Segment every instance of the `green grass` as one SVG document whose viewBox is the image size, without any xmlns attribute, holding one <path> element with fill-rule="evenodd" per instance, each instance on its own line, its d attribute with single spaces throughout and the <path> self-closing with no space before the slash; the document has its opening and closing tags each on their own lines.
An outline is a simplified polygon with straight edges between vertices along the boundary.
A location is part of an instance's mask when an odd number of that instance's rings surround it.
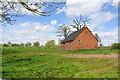
<svg viewBox="0 0 120 80">
<path fill-rule="evenodd" d="M 81 50 L 73 51 L 73 54 L 103 54 L 114 53 L 118 53 L 118 49 L 85 49 Z"/>
<path fill-rule="evenodd" d="M 57 48 L 53 48 L 39 47 L 23 47 L 25 48 L 18 47 L 14 48 L 16 47 L 5 47 L 7 48 L 2 48 L 2 52 L 3 54 L 12 53 L 18 53 L 25 52 L 38 53 L 55 53 L 68 54 L 101 54 L 114 53 L 118 53 L 118 50 L 116 49 L 86 49 L 74 51 L 64 51 Z"/>
<path fill-rule="evenodd" d="M 93 58 L 69 58 L 58 55 L 46 54 L 42 55 L 38 54 L 33 54 L 36 53 L 52 53 L 69 54 L 77 54 L 84 53 L 93 54 L 92 52 L 98 53 L 96 52 L 100 50 L 86 50 L 70 51 L 62 51 L 58 49 L 54 48 L 43 48 L 45 47 L 38 48 L 33 47 L 31 48 L 3 48 L 2 65 L 2 78 L 118 78 L 118 73 L 117 75 L 118 70 L 117 61 L 116 59 L 111 59 Z M 101 52 L 103 54 L 104 52 L 105 51 Z M 113 50 L 114 52 L 117 50 Z M 107 52 L 106 50 L 105 52 Z M 108 51 L 109 53 L 109 50 Z"/>
</svg>

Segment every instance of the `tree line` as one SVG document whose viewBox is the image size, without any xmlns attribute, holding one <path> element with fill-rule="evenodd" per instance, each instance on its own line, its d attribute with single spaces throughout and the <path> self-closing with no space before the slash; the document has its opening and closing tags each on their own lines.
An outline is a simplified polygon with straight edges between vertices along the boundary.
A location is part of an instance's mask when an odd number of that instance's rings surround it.
<svg viewBox="0 0 120 80">
<path fill-rule="evenodd" d="M 44 45 L 40 45 L 40 42 L 36 42 L 32 43 L 30 42 L 17 44 L 17 43 L 8 42 L 1 45 L 4 47 L 39 47 Z M 47 42 L 46 41 L 45 47 L 60 47 L 60 46 L 55 44 L 55 40 L 51 40 Z"/>
<path fill-rule="evenodd" d="M 40 45 L 40 43 L 38 42 L 34 42 L 32 46 L 32 43 L 29 42 L 25 43 L 20 43 L 20 44 L 8 42 L 1 45 L 4 47 L 30 47 L 34 46 L 35 47 L 39 47 Z"/>
</svg>

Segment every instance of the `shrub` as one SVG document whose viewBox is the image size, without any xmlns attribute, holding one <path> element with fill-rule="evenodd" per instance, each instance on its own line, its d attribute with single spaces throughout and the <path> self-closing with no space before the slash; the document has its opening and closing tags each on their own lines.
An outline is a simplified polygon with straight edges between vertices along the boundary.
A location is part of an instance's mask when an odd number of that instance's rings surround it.
<svg viewBox="0 0 120 80">
<path fill-rule="evenodd" d="M 3 44 L 3 47 L 8 47 L 8 44 Z"/>
<path fill-rule="evenodd" d="M 120 49 L 120 43 L 113 43 L 111 46 L 112 49 Z"/>
</svg>

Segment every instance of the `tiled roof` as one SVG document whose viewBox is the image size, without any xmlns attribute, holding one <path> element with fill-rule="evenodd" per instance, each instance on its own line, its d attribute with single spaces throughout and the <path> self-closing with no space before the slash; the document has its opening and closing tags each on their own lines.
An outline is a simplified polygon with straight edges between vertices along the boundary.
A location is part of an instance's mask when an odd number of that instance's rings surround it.
<svg viewBox="0 0 120 80">
<path fill-rule="evenodd" d="M 86 27 L 83 27 L 82 29 L 74 32 L 67 36 L 61 43 L 62 43 L 74 40 Z"/>
</svg>

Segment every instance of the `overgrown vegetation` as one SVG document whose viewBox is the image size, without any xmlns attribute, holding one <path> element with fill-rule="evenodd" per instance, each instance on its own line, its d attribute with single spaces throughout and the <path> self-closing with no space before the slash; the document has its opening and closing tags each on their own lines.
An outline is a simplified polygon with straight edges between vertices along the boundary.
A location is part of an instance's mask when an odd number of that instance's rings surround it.
<svg viewBox="0 0 120 80">
<path fill-rule="evenodd" d="M 120 43 L 113 43 L 111 46 L 112 49 L 120 49 Z"/>
<path fill-rule="evenodd" d="M 117 60 L 118 59 L 111 59 L 93 58 L 72 58 L 64 57 L 60 55 L 54 55 L 50 53 L 66 54 L 100 54 L 113 53 L 117 53 L 118 50 L 116 49 L 104 48 L 106 49 L 88 49 L 73 51 L 63 51 L 58 48 L 48 47 L 3 47 L 2 50 L 2 69 L 3 69 L 2 73 L 2 78 L 118 78 L 117 69 L 118 69 Z M 42 53 L 48 53 L 50 54 L 40 54 Z"/>
<path fill-rule="evenodd" d="M 6 52 L 11 54 L 13 50 L 13 54 L 16 50 L 16 52 L 21 52 L 22 53 L 27 52 L 30 53 L 28 52 L 35 53 L 53 53 L 68 54 L 101 54 L 114 53 L 118 53 L 118 49 L 112 49 L 108 47 L 104 48 L 94 49 L 85 49 L 73 51 L 66 51 L 60 50 L 59 46 L 54 47 L 56 46 L 52 47 L 3 47 L 2 50 L 3 56 L 5 53 Z"/>
<path fill-rule="evenodd" d="M 3 53 L 3 57 L 2 62 L 3 69 L 2 74 L 3 72 L 2 78 L 118 78 L 117 71 L 117 60 L 115 59 L 109 59 L 91 58 L 69 58 L 63 57 L 59 55 L 45 54 L 44 55 L 40 54 L 33 54 L 29 52 L 30 53 L 23 52 L 26 50 L 24 49 L 28 50 L 28 48 L 23 49 L 21 48 L 20 52 L 15 54 L 11 51 L 10 53 L 12 54 L 4 54 L 5 52 Z M 8 49 L 3 50 L 3 51 L 7 50 Z M 10 48 L 9 51 L 11 50 Z"/>
</svg>

